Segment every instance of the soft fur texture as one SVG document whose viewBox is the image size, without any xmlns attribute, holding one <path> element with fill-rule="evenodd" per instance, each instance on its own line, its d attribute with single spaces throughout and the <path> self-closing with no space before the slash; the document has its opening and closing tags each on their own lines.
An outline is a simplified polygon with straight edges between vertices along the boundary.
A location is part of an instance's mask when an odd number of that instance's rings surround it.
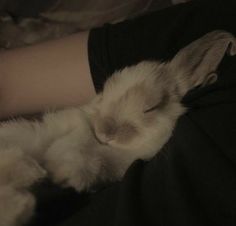
<svg viewBox="0 0 236 226">
<path fill-rule="evenodd" d="M 226 52 L 232 55 L 236 55 L 236 45 L 235 38 L 229 33 L 222 31 L 214 31 L 197 40 L 178 52 L 171 62 L 142 62 L 137 65 L 129 67 L 117 72 L 106 82 L 103 92 L 97 95 L 91 103 L 79 108 L 73 108 L 45 114 L 41 122 L 29 122 L 24 120 L 2 123 L 0 130 L 0 216 L 1 226 L 11 226 L 20 225 L 32 215 L 35 202 L 33 197 L 28 190 L 29 186 L 48 175 L 57 183 L 74 188 L 79 191 L 88 189 L 97 183 L 111 181 L 120 180 L 131 163 L 137 159 L 147 160 L 154 156 L 168 140 L 177 120 L 186 110 L 181 103 L 181 99 L 188 91 L 197 86 L 205 85 L 214 82 L 217 78 L 215 72 L 221 60 Z"/>
</svg>

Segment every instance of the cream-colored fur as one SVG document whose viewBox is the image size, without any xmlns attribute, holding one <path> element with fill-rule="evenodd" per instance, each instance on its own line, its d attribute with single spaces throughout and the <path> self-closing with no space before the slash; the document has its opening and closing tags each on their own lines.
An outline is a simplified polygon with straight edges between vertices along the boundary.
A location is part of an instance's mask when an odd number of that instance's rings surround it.
<svg viewBox="0 0 236 226">
<path fill-rule="evenodd" d="M 227 50 L 232 55 L 236 54 L 236 45 L 234 37 L 229 33 L 222 31 L 216 31 L 208 34 L 192 43 L 182 50 L 169 62 L 162 63 L 146 61 L 114 73 L 106 83 L 103 92 L 97 95 L 92 102 L 85 106 L 58 111 L 45 114 L 41 122 L 29 122 L 25 120 L 13 121 L 2 123 L 0 127 L 0 226 L 13 226 L 20 225 L 32 216 L 35 203 L 34 197 L 29 193 L 29 187 L 47 175 L 51 176 L 53 181 L 62 185 L 73 187 L 79 191 L 90 188 L 97 183 L 109 181 L 120 180 L 131 163 L 138 159 L 147 160 L 154 156 L 168 140 L 177 120 L 186 110 L 181 103 L 182 97 L 191 89 L 197 86 L 212 83 L 217 78 L 215 72 L 219 63 Z"/>
<path fill-rule="evenodd" d="M 33 196 L 33 195 L 28 192 L 24 191 L 19 191 L 15 189 L 11 186 L 1 186 L 0 193 L 0 201 L 1 199 L 0 208 L 0 221 L 1 219 L 0 225 L 3 226 L 19 226 L 24 225 L 33 214 L 34 204 L 35 206 L 35 200 Z"/>
</svg>

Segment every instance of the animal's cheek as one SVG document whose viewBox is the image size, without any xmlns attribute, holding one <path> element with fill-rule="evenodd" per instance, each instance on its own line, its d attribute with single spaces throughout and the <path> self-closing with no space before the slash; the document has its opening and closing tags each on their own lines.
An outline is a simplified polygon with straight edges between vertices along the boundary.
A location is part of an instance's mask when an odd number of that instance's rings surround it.
<svg viewBox="0 0 236 226">
<path fill-rule="evenodd" d="M 114 143 L 115 141 L 117 144 L 124 145 L 128 145 L 134 142 L 135 142 L 135 141 L 139 135 L 139 132 L 136 130 L 129 130 L 125 129 L 127 130 L 120 130 L 116 135 Z"/>
<path fill-rule="evenodd" d="M 152 126 L 155 122 L 158 116 L 159 112 L 156 110 L 150 112 L 144 113 L 142 123 L 143 121 L 143 126 L 148 127 Z"/>
</svg>

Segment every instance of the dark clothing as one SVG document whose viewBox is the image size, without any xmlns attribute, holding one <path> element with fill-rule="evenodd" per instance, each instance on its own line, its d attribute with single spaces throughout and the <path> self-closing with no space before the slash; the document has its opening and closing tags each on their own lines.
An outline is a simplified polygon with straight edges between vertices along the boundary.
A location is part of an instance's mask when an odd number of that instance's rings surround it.
<svg viewBox="0 0 236 226">
<path fill-rule="evenodd" d="M 68 214 L 61 226 L 171 226 L 226 226 L 236 225 L 236 57 L 225 57 L 219 68 L 218 81 L 213 85 L 191 91 L 184 97 L 183 103 L 190 109 L 178 122 L 170 141 L 165 145 L 162 151 L 149 162 L 137 161 L 130 167 L 122 181 L 109 186 L 88 198 L 79 209 L 73 208 L 73 214 Z M 90 66 L 96 90 L 100 91 L 107 77 L 116 70 L 143 60 L 152 59 L 168 60 L 181 48 L 210 31 L 217 29 L 221 29 L 231 32 L 236 36 L 236 0 L 197 0 L 189 3 L 180 5 L 114 25 L 108 25 L 91 31 L 88 45 Z M 70 209 L 70 200 L 61 204 Z M 79 197 L 75 202 L 80 202 Z"/>
</svg>

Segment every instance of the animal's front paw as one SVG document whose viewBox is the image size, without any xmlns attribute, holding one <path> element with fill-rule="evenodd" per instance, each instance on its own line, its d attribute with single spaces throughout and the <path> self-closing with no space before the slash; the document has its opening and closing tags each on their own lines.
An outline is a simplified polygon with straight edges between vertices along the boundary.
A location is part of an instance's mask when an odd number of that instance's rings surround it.
<svg viewBox="0 0 236 226">
<path fill-rule="evenodd" d="M 48 150 L 45 155 L 45 169 L 48 171 L 54 182 L 63 185 L 67 187 L 72 187 L 79 191 L 85 190 L 90 188 L 97 180 L 97 176 L 101 166 L 101 162 L 98 154 L 97 156 L 90 153 L 91 148 L 84 146 L 77 147 L 70 143 L 66 143 L 61 140 L 54 143 Z"/>
<path fill-rule="evenodd" d="M 0 206 L 0 225 L 3 226 L 20 226 L 26 223 L 32 215 L 35 204 L 35 200 L 33 196 L 30 193 L 26 192 L 20 192 L 16 190 L 9 186 L 1 186 L 0 189 L 0 201 L 1 199 Z"/>
<path fill-rule="evenodd" d="M 23 153 L 20 149 L 15 148 L 9 149 L 0 150 L 0 186 L 3 185 L 10 185 L 16 188 L 23 188 L 31 186 L 32 184 L 36 182 L 40 179 L 46 176 L 46 171 L 42 168 L 39 165 L 35 160 Z"/>
</svg>

